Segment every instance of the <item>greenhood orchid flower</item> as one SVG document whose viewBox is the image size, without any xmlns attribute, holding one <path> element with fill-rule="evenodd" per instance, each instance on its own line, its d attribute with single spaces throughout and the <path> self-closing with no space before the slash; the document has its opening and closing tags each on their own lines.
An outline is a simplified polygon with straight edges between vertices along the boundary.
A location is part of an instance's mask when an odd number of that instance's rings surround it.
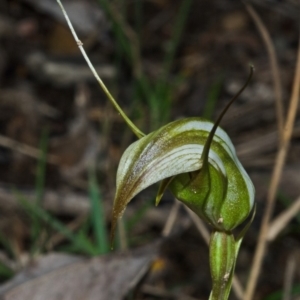
<svg viewBox="0 0 300 300">
<path fill-rule="evenodd" d="M 238 159 L 233 144 L 225 131 L 218 126 L 222 118 L 230 106 L 237 98 L 247 85 L 253 72 L 251 67 L 251 73 L 246 83 L 236 96 L 230 101 L 218 119 L 215 124 L 205 119 L 196 117 L 178 120 L 170 123 L 151 133 L 142 137 L 127 148 L 122 157 L 117 172 L 117 185 L 113 208 L 112 221 L 112 238 L 117 221 L 122 215 L 127 205 L 135 195 L 151 185 L 161 181 L 156 201 L 157 205 L 165 190 L 169 187 L 174 196 L 185 204 L 201 218 L 210 224 L 215 230 L 230 231 L 240 224 L 247 218 L 253 207 L 255 190 L 251 180 Z"/>
<path fill-rule="evenodd" d="M 210 263 L 213 285 L 210 300 L 225 300 L 229 297 L 236 260 L 241 242 L 245 233 L 252 221 L 248 222 L 239 238 L 235 240 L 232 230 L 243 222 L 249 215 L 253 208 L 255 190 L 251 180 L 238 159 L 233 145 L 229 137 L 224 130 L 218 126 L 228 109 L 248 84 L 252 76 L 253 68 L 246 83 L 236 96 L 229 102 L 215 123 L 197 117 L 178 120 L 170 123 L 147 135 L 143 136 L 127 148 L 122 157 L 117 172 L 117 185 L 113 208 L 111 236 L 112 242 L 117 221 L 122 215 L 127 205 L 136 194 L 155 183 L 161 182 L 156 200 L 157 205 L 165 191 L 168 187 L 175 197 L 186 205 L 202 219 L 212 226 L 213 230 L 210 243 Z"/>
<path fill-rule="evenodd" d="M 169 186 L 174 196 L 192 209 L 195 213 L 218 229 L 223 230 L 231 230 L 244 221 L 252 209 L 254 202 L 254 187 L 249 177 L 237 158 L 233 145 L 225 131 L 220 128 L 217 129 L 210 147 L 208 158 L 202 158 L 208 137 L 214 124 L 201 118 L 187 118 L 170 123 L 140 139 L 129 146 L 122 156 L 117 173 L 117 186 L 113 212 L 113 225 L 122 214 L 126 206 L 133 197 L 146 188 L 155 183 L 164 180 L 170 181 Z"/>
</svg>

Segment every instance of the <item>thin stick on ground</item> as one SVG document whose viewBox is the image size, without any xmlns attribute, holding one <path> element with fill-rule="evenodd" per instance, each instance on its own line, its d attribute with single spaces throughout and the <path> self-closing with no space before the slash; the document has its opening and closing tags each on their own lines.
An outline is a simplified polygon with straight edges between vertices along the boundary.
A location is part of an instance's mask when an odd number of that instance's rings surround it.
<svg viewBox="0 0 300 300">
<path fill-rule="evenodd" d="M 277 190 L 286 158 L 294 125 L 299 100 L 300 78 L 300 35 L 299 37 L 299 42 L 297 54 L 297 60 L 292 93 L 286 123 L 284 129 L 283 139 L 276 157 L 275 165 L 273 171 L 270 185 L 267 197 L 267 203 L 263 218 L 253 262 L 247 286 L 244 300 L 252 300 L 261 269 L 262 263 L 266 249 L 269 225 L 274 207 Z"/>
<path fill-rule="evenodd" d="M 253 7 L 249 3 L 244 3 L 247 10 L 249 14 L 253 20 L 261 36 L 267 50 L 269 58 L 274 89 L 276 108 L 277 119 L 280 142 L 282 142 L 283 134 L 284 118 L 284 114 L 282 100 L 282 89 L 280 77 L 280 74 L 276 52 L 272 40 L 268 31 L 262 20 Z"/>
<path fill-rule="evenodd" d="M 66 236 L 60 232 L 57 233 L 53 234 L 48 240 L 45 247 L 46 248 L 48 252 L 53 250 L 54 248 L 68 238 Z M 74 220 L 68 224 L 67 223 L 66 228 L 72 232 L 73 232 L 82 226 L 82 225 L 87 219 L 87 215 L 85 214 L 81 214 L 83 215 L 80 215 Z"/>
<path fill-rule="evenodd" d="M 294 202 L 293 200 L 293 204 L 284 211 L 281 213 L 270 223 L 268 233 L 268 237 L 267 235 L 268 242 L 273 241 L 284 228 L 286 228 L 287 224 L 299 213 L 300 209 L 300 197 L 298 197 Z"/>
<path fill-rule="evenodd" d="M 176 199 L 175 199 L 167 220 L 163 229 L 162 234 L 163 237 L 168 237 L 171 233 L 172 229 L 174 225 L 175 224 L 179 209 L 181 205 L 181 203 Z"/>
<path fill-rule="evenodd" d="M 291 300 L 291 295 L 292 287 L 296 269 L 296 258 L 294 253 L 292 253 L 288 258 L 285 272 L 284 281 L 284 286 L 283 290 L 284 290 L 283 296 L 283 300 Z"/>
<path fill-rule="evenodd" d="M 203 221 L 191 210 L 188 207 L 184 206 L 189 215 L 197 229 L 200 233 L 202 237 L 206 243 L 207 244 L 209 244 L 210 236 L 209 232 L 206 227 Z"/>
<path fill-rule="evenodd" d="M 3 147 L 7 148 L 25 155 L 36 159 L 39 159 L 43 152 L 39 149 L 31 146 L 12 139 L 8 137 L 1 135 L 0 136 L 0 145 Z M 47 157 L 46 161 L 51 164 L 58 165 L 59 163 L 58 157 L 57 157 L 53 155 L 47 155 Z"/>
</svg>

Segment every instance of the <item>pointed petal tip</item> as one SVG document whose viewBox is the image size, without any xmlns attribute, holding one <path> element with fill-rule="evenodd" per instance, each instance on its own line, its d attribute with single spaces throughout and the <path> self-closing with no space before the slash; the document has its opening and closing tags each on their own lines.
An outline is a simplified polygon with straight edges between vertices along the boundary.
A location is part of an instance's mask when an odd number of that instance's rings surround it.
<svg viewBox="0 0 300 300">
<path fill-rule="evenodd" d="M 161 196 L 159 194 L 156 198 L 155 203 L 156 208 L 158 206 L 160 202 L 162 197 L 161 198 L 162 194 Z"/>
<path fill-rule="evenodd" d="M 110 237 L 110 249 L 113 250 L 114 248 L 114 244 L 115 234 L 115 230 L 112 230 L 111 228 Z"/>
<path fill-rule="evenodd" d="M 113 212 L 111 224 L 110 235 L 110 247 L 112 251 L 114 248 L 115 235 L 117 224 L 118 218 L 119 217 L 115 215 L 114 210 Z"/>
</svg>

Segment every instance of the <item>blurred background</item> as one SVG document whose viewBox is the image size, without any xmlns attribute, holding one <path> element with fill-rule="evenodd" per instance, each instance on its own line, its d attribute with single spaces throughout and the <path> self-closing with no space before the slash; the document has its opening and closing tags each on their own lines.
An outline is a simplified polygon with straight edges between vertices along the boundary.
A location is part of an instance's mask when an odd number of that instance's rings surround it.
<svg viewBox="0 0 300 300">
<path fill-rule="evenodd" d="M 115 251 L 111 252 L 108 240 L 117 166 L 123 151 L 136 139 L 101 90 L 80 53 L 55 0 L 1 0 L 0 5 L 0 293 L 2 299 L 187 299 L 208 299 L 211 286 L 207 245 L 189 214 L 167 193 L 158 208 L 154 206 L 157 186 L 151 187 L 137 196 L 128 207 L 119 228 Z M 255 73 L 250 85 L 229 110 L 221 124 L 232 139 L 240 159 L 255 184 L 257 208 L 256 217 L 242 245 L 237 263 L 236 272 L 242 287 L 246 286 L 266 202 L 266 198 L 279 143 L 280 115 L 286 119 L 295 73 L 299 31 L 300 2 L 296 0 L 253 0 L 248 2 L 248 10 L 242 1 L 218 0 L 209 1 L 175 0 L 64 0 L 64 5 L 84 47 L 100 76 L 121 106 L 143 132 L 150 132 L 171 121 L 182 117 L 201 116 L 214 121 L 226 104 L 245 82 L 249 72 L 249 62 L 255 66 Z M 300 263 L 300 214 L 298 205 L 289 221 L 269 242 L 254 298 L 267 300 L 286 299 L 300 299 L 300 268 L 290 269 Z M 283 213 L 300 199 L 300 118 L 298 114 L 276 198 L 274 217 Z M 263 35 L 271 36 L 271 43 L 267 47 Z M 232 299 L 239 299 L 241 294 L 232 291 Z M 276 99 L 282 103 L 282 110 L 276 108 Z M 171 216 L 176 216 L 176 221 L 172 224 Z"/>
</svg>

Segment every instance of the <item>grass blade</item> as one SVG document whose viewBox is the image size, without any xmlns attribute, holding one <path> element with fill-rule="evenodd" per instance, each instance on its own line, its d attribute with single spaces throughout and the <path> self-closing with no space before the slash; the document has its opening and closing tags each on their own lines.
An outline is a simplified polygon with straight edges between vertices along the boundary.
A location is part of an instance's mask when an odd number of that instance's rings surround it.
<svg viewBox="0 0 300 300">
<path fill-rule="evenodd" d="M 216 104 L 221 92 L 223 81 L 223 77 L 219 77 L 210 87 L 208 93 L 207 98 L 204 109 L 203 116 L 204 118 L 208 119 L 212 119 L 213 112 L 215 111 Z"/>
<path fill-rule="evenodd" d="M 44 129 L 41 136 L 40 145 L 39 150 L 40 148 L 40 153 L 41 153 L 39 158 L 36 172 L 35 187 L 35 194 L 36 196 L 35 201 L 35 205 L 40 207 L 42 202 L 45 184 L 46 170 L 47 159 L 48 137 L 48 129 Z M 36 242 L 39 236 L 41 228 L 40 219 L 34 216 L 33 215 L 32 222 L 31 233 L 32 237 L 33 245 L 35 245 Z"/>
<path fill-rule="evenodd" d="M 95 170 L 91 169 L 89 173 L 89 196 L 91 203 L 91 220 L 93 231 L 95 235 L 96 243 L 96 247 L 98 251 L 98 254 L 105 254 L 109 252 L 109 246 L 106 227 L 105 217 L 102 198 L 98 186 L 96 178 Z"/>
<path fill-rule="evenodd" d="M 69 240 L 79 249 L 85 254 L 90 255 L 95 255 L 98 253 L 93 245 L 86 236 L 84 239 L 80 234 L 75 234 L 66 226 L 61 222 L 46 211 L 39 207 L 28 202 L 21 194 L 17 193 L 17 198 L 24 209 L 26 213 L 28 213 L 31 218 L 33 217 L 37 218 L 47 224 L 53 229 L 57 231 L 62 234 Z"/>
<path fill-rule="evenodd" d="M 168 50 L 165 57 L 164 70 L 162 81 L 166 81 L 168 75 L 169 75 L 175 56 L 181 37 L 185 27 L 186 21 L 192 2 L 192 0 L 183 0 L 179 9 L 179 11 L 174 27 L 174 31 L 170 43 L 169 52 Z"/>
</svg>

